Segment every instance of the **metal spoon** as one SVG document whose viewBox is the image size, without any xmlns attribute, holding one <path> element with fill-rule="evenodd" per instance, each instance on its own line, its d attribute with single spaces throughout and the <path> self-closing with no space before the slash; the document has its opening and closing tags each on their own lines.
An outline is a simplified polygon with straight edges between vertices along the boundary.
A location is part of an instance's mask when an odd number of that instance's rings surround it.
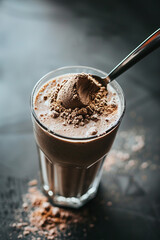
<svg viewBox="0 0 160 240">
<path fill-rule="evenodd" d="M 146 56 L 147 55 L 160 46 L 160 29 L 159 29 L 152 34 L 137 47 L 126 57 L 108 74 L 109 75 L 104 78 L 102 78 L 98 76 L 94 75 L 92 75 L 93 77 L 94 78 L 100 82 L 105 86 L 116 78 L 131 67 Z"/>
</svg>

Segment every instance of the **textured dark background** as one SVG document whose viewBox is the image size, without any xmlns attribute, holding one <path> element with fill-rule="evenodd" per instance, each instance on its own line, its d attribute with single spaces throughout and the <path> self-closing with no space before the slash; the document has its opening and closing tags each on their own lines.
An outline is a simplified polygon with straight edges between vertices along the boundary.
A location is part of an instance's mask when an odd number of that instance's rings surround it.
<svg viewBox="0 0 160 240">
<path fill-rule="evenodd" d="M 137 45 L 159 27 L 159 12 L 160 6 L 159 1 L 121 1 L 117 0 L 107 1 L 102 0 L 96 1 L 50 0 L 0 0 L 0 239 L 9 239 L 9 234 L 13 231 L 8 225 L 14 221 L 14 208 L 18 208 L 21 204 L 22 193 L 26 193 L 26 184 L 27 180 L 39 177 L 37 155 L 30 116 L 29 100 L 31 91 L 35 83 L 46 73 L 59 67 L 70 65 L 83 65 L 95 67 L 108 72 Z M 104 173 L 98 195 L 88 206 L 97 218 L 96 227 L 88 231 L 86 239 L 94 239 L 101 240 L 105 239 L 148 240 L 160 240 L 160 193 L 159 189 L 160 175 L 160 136 L 160 50 L 158 49 L 127 72 L 120 76 L 118 80 L 124 91 L 127 103 L 127 110 L 113 148 L 123 150 L 123 142 L 120 133 L 127 133 L 125 141 L 127 142 L 135 136 L 139 134 L 145 138 L 145 147 L 136 154 L 130 156 L 138 162 L 136 169 L 128 170 L 115 166 L 112 172 Z M 80 226 L 73 231 L 71 239 L 83 239 L 81 235 L 82 230 Z M 140 163 L 148 161 L 150 166 L 143 170 L 139 169 Z M 107 207 L 106 201 L 112 201 L 112 207 Z M 18 239 L 16 235 L 10 239 Z M 105 215 L 110 219 L 106 222 Z M 113 193 L 118 193 L 117 199 Z"/>
</svg>

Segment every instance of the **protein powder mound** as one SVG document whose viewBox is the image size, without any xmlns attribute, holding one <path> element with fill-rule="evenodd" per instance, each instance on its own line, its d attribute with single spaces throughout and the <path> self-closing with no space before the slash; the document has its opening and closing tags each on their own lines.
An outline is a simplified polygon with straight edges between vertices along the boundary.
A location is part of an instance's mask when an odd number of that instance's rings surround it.
<svg viewBox="0 0 160 240">
<path fill-rule="evenodd" d="M 101 86 L 99 90 L 95 96 L 94 94 L 91 96 L 92 100 L 87 107 L 86 106 L 79 108 L 77 107 L 73 109 L 71 108 L 66 108 L 61 105 L 57 100 L 57 96 L 62 86 L 57 85 L 57 90 L 52 93 L 49 97 L 50 103 L 50 110 L 53 118 L 57 118 L 60 117 L 64 119 L 64 125 L 72 124 L 76 127 L 83 126 L 89 122 L 90 120 L 94 121 L 98 121 L 99 120 L 99 116 L 105 111 L 105 115 L 110 114 L 116 110 L 117 109 L 117 105 L 113 103 L 112 104 L 108 104 L 106 100 L 106 97 L 108 93 L 105 87 Z M 106 117 L 106 121 L 107 123 L 107 119 Z"/>
<path fill-rule="evenodd" d="M 72 225 L 88 222 L 89 215 L 86 209 L 82 210 L 78 213 L 71 210 L 63 209 L 52 205 L 48 202 L 48 198 L 39 191 L 36 185 L 38 180 L 33 180 L 29 182 L 28 193 L 24 195 L 23 200 L 23 206 L 22 204 L 23 211 L 26 215 L 25 221 L 22 220 L 22 216 L 19 216 L 19 222 L 12 224 L 12 227 L 21 230 L 18 236 L 18 239 L 23 239 L 25 235 L 30 235 L 30 239 L 54 239 L 61 235 L 63 231 L 63 236 L 70 236 L 71 233 L 68 228 Z M 93 228 L 93 221 L 90 223 Z M 39 238 L 36 238 L 38 234 Z"/>
<path fill-rule="evenodd" d="M 63 85 L 59 92 L 57 97 L 57 101 L 61 103 L 65 108 L 69 108 L 73 109 L 77 107 L 81 107 L 86 106 L 89 104 L 92 99 L 92 97 L 100 88 L 101 84 L 97 81 L 89 74 L 81 73 L 71 77 L 70 81 L 66 81 Z"/>
</svg>

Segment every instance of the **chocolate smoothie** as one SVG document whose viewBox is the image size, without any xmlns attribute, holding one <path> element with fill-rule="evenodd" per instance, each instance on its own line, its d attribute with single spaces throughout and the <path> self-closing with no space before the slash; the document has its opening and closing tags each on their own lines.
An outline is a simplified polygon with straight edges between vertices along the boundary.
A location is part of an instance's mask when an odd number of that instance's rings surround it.
<svg viewBox="0 0 160 240">
<path fill-rule="evenodd" d="M 100 174 L 105 157 L 110 149 L 115 137 L 119 124 L 119 120 L 122 114 L 121 100 L 115 88 L 109 84 L 107 88 L 97 81 L 89 74 L 83 73 L 77 74 L 67 74 L 56 77 L 47 81 L 40 87 L 35 96 L 33 104 L 35 115 L 37 121 L 33 121 L 34 125 L 34 131 L 40 155 L 40 163 L 42 176 L 43 188 L 55 203 L 65 205 L 72 205 L 68 202 L 72 199 L 76 207 L 84 204 L 76 203 L 77 199 L 82 202 L 91 195 L 92 198 L 95 194 L 100 180 Z"/>
<path fill-rule="evenodd" d="M 36 97 L 35 104 L 35 111 L 40 121 L 49 129 L 55 133 L 68 137 L 83 138 L 95 135 L 102 135 L 115 124 L 119 118 L 121 111 L 121 107 L 119 98 L 114 89 L 109 85 L 108 85 L 107 89 L 99 83 L 96 84 L 97 89 L 91 92 L 89 89 L 86 90 L 89 94 L 86 96 L 85 92 L 81 93 L 81 99 L 78 93 L 80 86 L 79 85 L 73 94 L 71 91 L 73 89 L 64 89 L 68 82 L 74 81 L 77 82 L 81 79 L 87 83 L 89 75 L 83 74 L 71 74 L 69 75 L 62 76 L 52 80 L 45 84 L 39 91 Z M 90 94 L 90 97 L 87 96 Z"/>
</svg>

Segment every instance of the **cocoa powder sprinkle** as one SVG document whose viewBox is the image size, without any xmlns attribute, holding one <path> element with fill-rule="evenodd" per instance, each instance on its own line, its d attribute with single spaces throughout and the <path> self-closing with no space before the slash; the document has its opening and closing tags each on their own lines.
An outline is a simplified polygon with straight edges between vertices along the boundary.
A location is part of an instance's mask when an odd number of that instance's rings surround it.
<svg viewBox="0 0 160 240">
<path fill-rule="evenodd" d="M 49 201 L 48 203 L 48 198 L 41 193 L 38 188 L 35 184 L 37 184 L 37 180 L 33 180 L 28 183 L 29 186 L 28 193 L 23 196 L 22 213 L 25 206 L 25 214 L 27 215 L 25 221 L 22 220 L 22 217 L 19 217 L 19 222 L 13 224 L 10 226 L 23 231 L 18 235 L 18 239 L 24 239 L 27 235 L 31 239 L 40 239 L 45 238 L 50 239 L 54 239 L 59 236 L 61 236 L 61 233 L 67 234 L 69 237 L 72 233 L 66 233 L 69 226 L 81 223 L 82 224 L 89 220 L 89 215 L 87 210 L 85 209 L 79 212 L 72 210 L 68 210 L 61 208 L 53 206 Z M 37 238 L 37 235 L 42 236 Z"/>
<path fill-rule="evenodd" d="M 100 87 L 97 93 L 92 95 L 91 98 L 89 105 L 78 108 L 78 107 L 73 109 L 69 108 L 68 109 L 61 105 L 61 103 L 57 101 L 57 97 L 60 90 L 63 86 L 64 83 L 62 83 L 60 88 L 58 83 L 54 90 L 54 91 L 47 96 L 47 100 L 48 98 L 49 100 L 51 115 L 54 119 L 59 117 L 64 119 L 65 120 L 63 124 L 65 126 L 72 124 L 76 127 L 83 126 L 91 121 L 95 121 L 95 122 L 99 120 L 99 116 L 103 114 L 105 111 L 105 114 L 111 114 L 116 110 L 118 106 L 115 104 L 111 103 L 107 105 L 106 101 L 106 97 L 108 93 L 107 89 L 103 86 Z"/>
</svg>

